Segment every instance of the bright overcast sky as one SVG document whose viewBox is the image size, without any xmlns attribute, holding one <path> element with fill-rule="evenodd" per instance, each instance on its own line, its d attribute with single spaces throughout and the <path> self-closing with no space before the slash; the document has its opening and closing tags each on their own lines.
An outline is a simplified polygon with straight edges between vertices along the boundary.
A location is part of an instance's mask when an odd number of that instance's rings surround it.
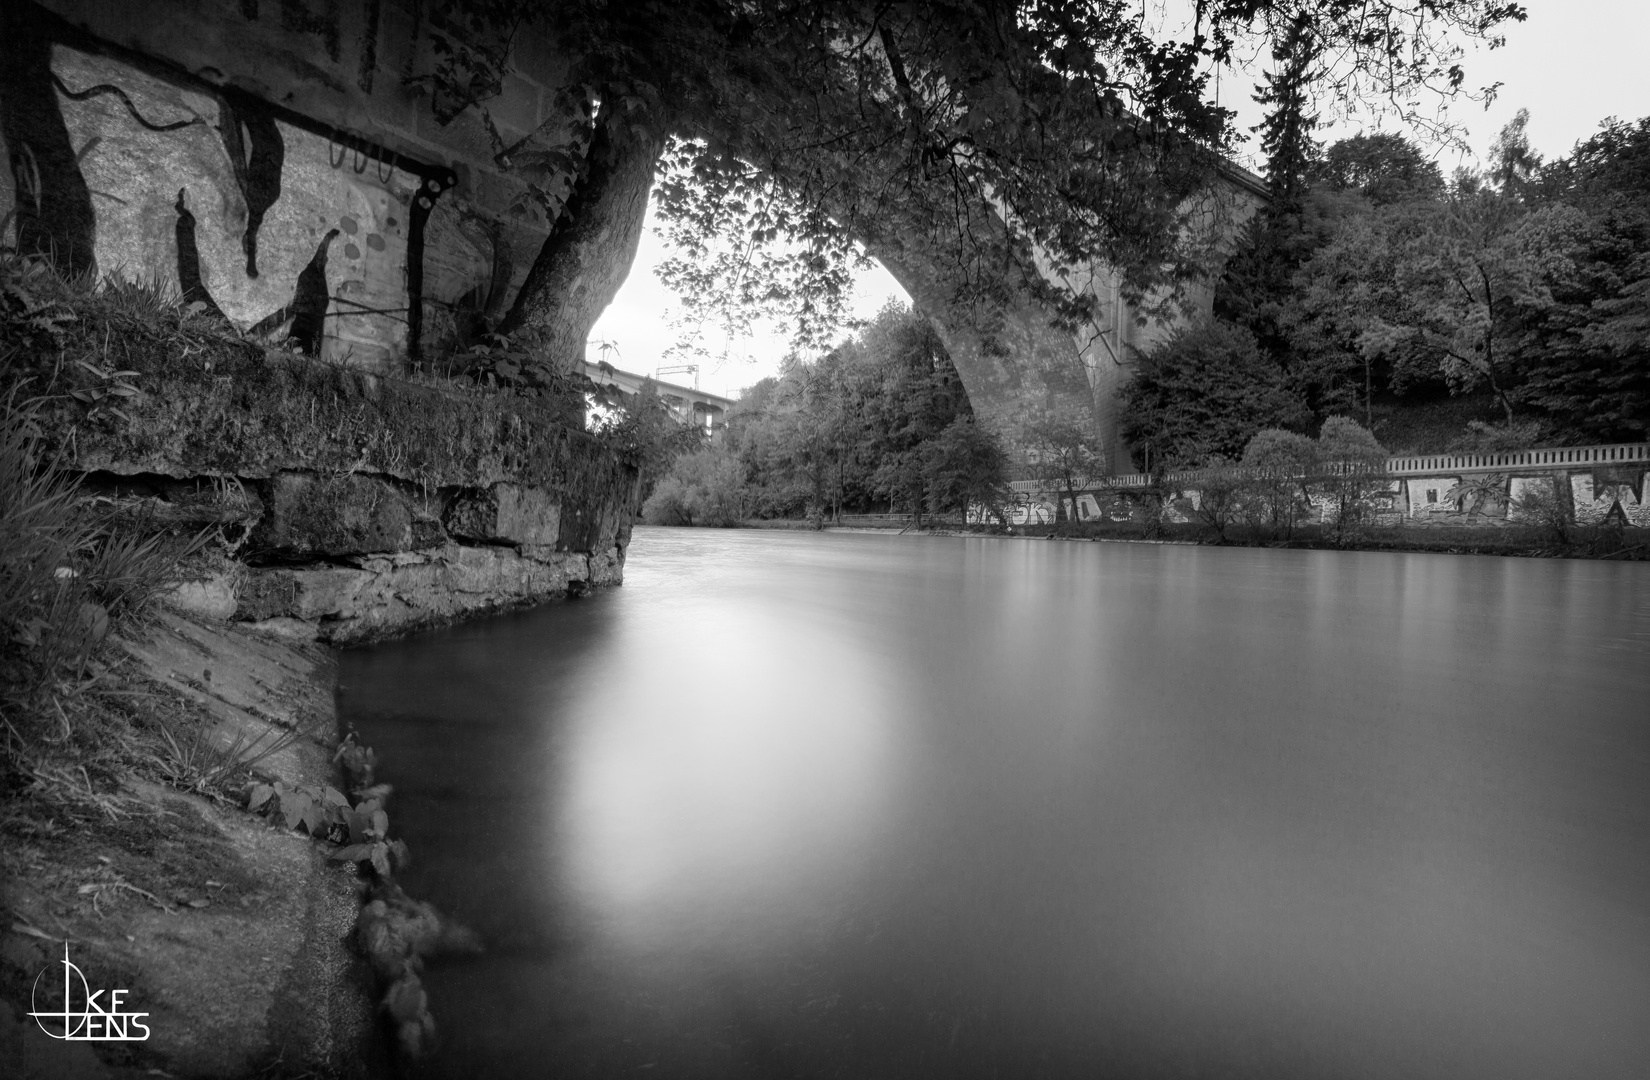
<svg viewBox="0 0 1650 1080">
<path fill-rule="evenodd" d="M 1506 28 L 1506 46 L 1490 52 L 1469 52 L 1464 61 L 1469 87 L 1503 82 L 1499 96 L 1487 111 L 1469 101 L 1457 104 L 1452 116 L 1467 129 L 1469 142 L 1480 155 L 1520 107 L 1530 110 L 1529 136 L 1534 149 L 1548 159 L 1564 154 L 1609 115 L 1629 121 L 1650 114 L 1650 66 L 1642 58 L 1650 33 L 1650 0 L 1525 0 L 1529 20 Z M 609 357 L 618 368 L 652 374 L 675 337 L 668 318 L 677 301 L 652 272 L 665 255 L 665 246 L 649 226 L 626 284 L 596 326 L 591 339 L 614 343 L 619 355 Z M 775 374 L 787 347 L 787 334 L 778 331 L 731 344 L 727 360 L 701 369 L 698 384 L 707 391 L 729 395 L 765 376 Z M 858 315 L 869 317 L 891 296 L 909 299 L 879 266 L 858 279 Z M 1239 122 L 1246 128 L 1258 122 L 1261 110 L 1247 98 L 1257 76 L 1228 72 L 1222 78 L 1221 97 L 1240 112 Z M 1438 160 L 1446 174 L 1460 163 L 1452 151 L 1439 151 Z M 1357 132 L 1357 127 L 1326 132 L 1328 141 Z M 690 382 L 691 375 L 666 375 L 669 381 Z M 1162 0 L 1150 0 L 1162 19 Z M 594 360 L 601 354 L 593 344 L 588 354 Z M 715 351 L 722 342 L 706 342 Z"/>
</svg>

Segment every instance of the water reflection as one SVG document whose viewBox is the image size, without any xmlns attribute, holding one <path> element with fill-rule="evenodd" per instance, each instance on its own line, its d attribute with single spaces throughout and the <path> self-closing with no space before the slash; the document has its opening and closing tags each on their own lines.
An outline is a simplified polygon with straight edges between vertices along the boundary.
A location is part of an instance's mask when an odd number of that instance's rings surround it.
<svg viewBox="0 0 1650 1080">
<path fill-rule="evenodd" d="M 635 665 L 612 678 L 588 681 L 565 703 L 579 762 L 555 811 L 565 827 L 564 854 L 555 864 L 613 936 L 637 943 L 758 934 L 766 916 L 787 911 L 852 868 L 853 857 L 887 812 L 890 742 L 905 705 L 898 682 L 882 669 L 882 660 L 823 619 L 776 605 L 709 598 L 686 616 L 693 633 L 676 621 L 629 623 L 618 644 Z"/>
<path fill-rule="evenodd" d="M 393 813 L 419 857 L 408 885 L 476 925 L 493 947 L 484 959 L 432 967 L 428 983 L 447 1041 L 431 1075 L 992 1077 L 1634 1077 L 1650 1057 L 1650 724 L 1650 582 L 1642 567 L 1550 561 L 913 538 L 640 531 L 621 591 L 347 656 L 343 701 L 399 786 Z"/>
</svg>

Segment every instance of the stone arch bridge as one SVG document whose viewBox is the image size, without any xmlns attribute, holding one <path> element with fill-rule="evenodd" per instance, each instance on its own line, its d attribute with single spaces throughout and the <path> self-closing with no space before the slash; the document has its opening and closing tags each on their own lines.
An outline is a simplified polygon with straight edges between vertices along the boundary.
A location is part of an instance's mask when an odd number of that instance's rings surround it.
<svg viewBox="0 0 1650 1080">
<path fill-rule="evenodd" d="M 466 328 L 499 323 L 548 235 L 525 182 L 498 151 L 562 123 L 555 101 L 566 66 L 542 26 L 522 26 L 510 43 L 508 73 L 484 109 L 443 104 L 405 74 L 430 65 L 429 6 L 386 0 L 328 0 L 259 5 L 238 0 L 10 0 L 1 16 L 10 54 L 0 74 L 0 130 L 12 168 L 0 183 L 0 245 L 58 253 L 75 268 L 161 281 L 245 331 L 273 340 L 296 339 L 305 353 L 387 374 L 463 340 Z M 916 246 L 871 243 L 871 248 L 940 331 L 980 415 L 1008 418 L 1025 392 L 1024 372 L 1039 372 L 1039 387 L 1091 412 L 1109 473 L 1132 468 L 1117 422 L 1117 395 L 1131 376 L 1132 350 L 1148 347 L 1173 327 L 1143 322 L 1125 300 L 1116 274 L 1101 264 L 1084 267 L 1060 284 L 1095 296 L 1100 318 L 1076 335 L 1057 330 L 1029 293 L 1009 302 L 995 343 L 948 315 L 953 292 L 938 254 Z M 1266 194 L 1260 179 L 1233 167 L 1210 197 L 1204 226 L 1227 240 Z M 678 386 L 684 409 L 703 420 L 727 404 Z M 1213 292 L 1193 287 L 1184 306 L 1188 313 L 1210 310 Z"/>
</svg>

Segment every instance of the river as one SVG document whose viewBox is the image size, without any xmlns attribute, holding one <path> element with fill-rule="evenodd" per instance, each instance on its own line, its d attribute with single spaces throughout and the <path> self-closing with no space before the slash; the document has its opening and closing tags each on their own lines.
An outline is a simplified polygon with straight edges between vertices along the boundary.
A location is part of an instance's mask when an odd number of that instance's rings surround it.
<svg viewBox="0 0 1650 1080">
<path fill-rule="evenodd" d="M 1577 561 L 856 534 L 637 529 L 622 589 L 344 654 L 340 701 L 395 786 L 391 825 L 415 853 L 404 883 L 483 935 L 484 956 L 433 963 L 426 979 L 443 1046 L 421 1073 L 450 1077 L 891 1078 L 1643 1078 L 1650 1058 L 1650 566 Z"/>
</svg>

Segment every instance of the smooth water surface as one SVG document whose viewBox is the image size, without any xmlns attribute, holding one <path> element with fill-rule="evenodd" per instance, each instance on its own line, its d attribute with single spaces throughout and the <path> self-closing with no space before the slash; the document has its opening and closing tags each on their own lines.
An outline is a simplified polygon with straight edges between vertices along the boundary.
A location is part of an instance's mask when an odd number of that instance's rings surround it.
<svg viewBox="0 0 1650 1080">
<path fill-rule="evenodd" d="M 392 826 L 415 852 L 406 886 L 482 933 L 486 955 L 432 965 L 426 982 L 445 1042 L 429 1073 L 447 1076 L 749 1078 L 784 1077 L 1644 1078 L 1650 1064 L 1650 566 L 1572 561 L 891 536 L 637 529 L 622 589 L 345 655 L 341 701 L 393 783 Z"/>
</svg>

